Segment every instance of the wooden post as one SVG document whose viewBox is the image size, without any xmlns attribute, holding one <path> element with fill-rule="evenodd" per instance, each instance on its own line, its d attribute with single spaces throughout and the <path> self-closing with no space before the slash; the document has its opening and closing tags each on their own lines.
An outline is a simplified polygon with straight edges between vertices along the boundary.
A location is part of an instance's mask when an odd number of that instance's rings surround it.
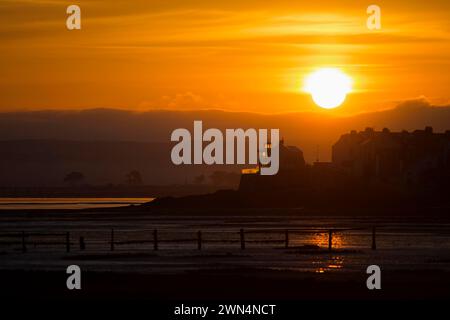
<svg viewBox="0 0 450 320">
<path fill-rule="evenodd" d="M 158 238 L 157 229 L 155 229 L 153 233 L 153 235 L 154 241 L 153 239 L 154 249 L 155 251 L 158 250 Z"/>
<path fill-rule="evenodd" d="M 244 250 L 245 248 L 245 238 L 244 229 L 240 229 L 240 237 L 241 249 Z"/>
<path fill-rule="evenodd" d="M 66 252 L 69 253 L 70 251 L 70 232 L 66 232 Z"/>
<path fill-rule="evenodd" d="M 84 237 L 82 236 L 80 236 L 79 241 L 80 250 L 85 250 L 85 244 Z"/>
<path fill-rule="evenodd" d="M 376 250 L 376 228 L 377 227 L 373 226 L 372 231 L 372 250 Z"/>
<path fill-rule="evenodd" d="M 328 250 L 331 251 L 332 251 L 332 230 L 329 230 L 328 235 Z"/>
<path fill-rule="evenodd" d="M 111 229 L 111 238 L 110 242 L 111 248 L 110 246 L 111 251 L 114 251 L 114 229 Z"/>
<path fill-rule="evenodd" d="M 289 246 L 289 231 L 287 228 L 285 231 L 285 248 L 288 248 Z"/>
<path fill-rule="evenodd" d="M 23 253 L 27 252 L 26 243 L 26 236 L 24 231 L 22 231 L 22 251 Z"/>
<path fill-rule="evenodd" d="M 202 248 L 202 235 L 201 231 L 198 231 L 197 237 L 198 235 L 198 250 L 201 250 Z"/>
</svg>

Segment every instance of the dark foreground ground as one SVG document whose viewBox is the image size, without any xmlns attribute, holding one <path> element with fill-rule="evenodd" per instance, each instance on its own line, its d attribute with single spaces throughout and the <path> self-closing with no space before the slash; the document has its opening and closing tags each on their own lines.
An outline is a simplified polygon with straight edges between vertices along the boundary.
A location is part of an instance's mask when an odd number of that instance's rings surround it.
<svg viewBox="0 0 450 320">
<path fill-rule="evenodd" d="M 237 269 L 231 270 L 188 272 L 181 274 L 166 274 L 108 273 L 86 272 L 82 274 L 82 289 L 70 291 L 66 287 L 67 276 L 64 269 L 60 272 L 50 271 L 0 271 L 1 294 L 2 300 L 32 301 L 49 300 L 80 300 L 91 301 L 114 300 L 185 301 L 250 301 L 259 300 L 277 302 L 283 301 L 346 300 L 375 301 L 380 300 L 450 300 L 450 276 L 449 272 L 404 271 L 386 272 L 382 274 L 382 290 L 368 290 L 366 286 L 366 275 L 358 273 L 334 274 L 323 274 L 300 272 Z"/>
<path fill-rule="evenodd" d="M 450 274 L 443 272 L 396 272 L 383 274 L 381 290 L 369 291 L 365 285 L 365 276 L 353 274 L 320 274 L 289 272 L 246 270 L 225 271 L 227 272 L 208 271 L 197 272 L 175 275 L 146 275 L 122 273 L 104 273 L 86 272 L 82 279 L 82 289 L 77 291 L 68 291 L 65 286 L 66 276 L 64 272 L 36 272 L 4 271 L 0 273 L 1 292 L 0 299 L 2 314 L 12 314 L 16 317 L 24 314 L 29 319 L 41 315 L 47 318 L 89 318 L 158 319 L 309 319 L 333 319 L 338 318 L 353 319 L 382 319 L 388 316 L 403 319 L 415 317 L 426 319 L 441 318 L 447 311 L 447 304 L 450 297 Z M 274 305 L 274 314 L 256 314 L 217 314 L 222 306 Z M 175 312 L 180 306 L 197 307 L 208 307 L 210 311 L 205 315 L 180 315 Z"/>
</svg>

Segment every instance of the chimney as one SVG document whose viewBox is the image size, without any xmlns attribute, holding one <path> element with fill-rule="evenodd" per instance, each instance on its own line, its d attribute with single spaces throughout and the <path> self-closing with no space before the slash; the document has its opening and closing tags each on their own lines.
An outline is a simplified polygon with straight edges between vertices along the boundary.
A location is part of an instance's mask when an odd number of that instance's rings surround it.
<svg viewBox="0 0 450 320">
<path fill-rule="evenodd" d="M 368 136 L 372 136 L 374 133 L 374 129 L 369 127 L 367 127 L 364 132 L 365 135 Z"/>
</svg>

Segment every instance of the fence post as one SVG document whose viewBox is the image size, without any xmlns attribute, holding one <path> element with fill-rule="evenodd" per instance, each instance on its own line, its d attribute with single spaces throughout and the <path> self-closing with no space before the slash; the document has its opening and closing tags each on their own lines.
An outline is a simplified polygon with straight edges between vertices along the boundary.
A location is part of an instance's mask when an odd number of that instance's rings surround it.
<svg viewBox="0 0 450 320">
<path fill-rule="evenodd" d="M 70 232 L 66 232 L 66 252 L 69 253 L 70 251 Z"/>
<path fill-rule="evenodd" d="M 80 250 L 85 250 L 85 244 L 84 237 L 82 236 L 80 236 L 79 241 Z"/>
<path fill-rule="evenodd" d="M 285 248 L 288 248 L 289 246 L 289 231 L 287 228 L 285 231 Z"/>
<path fill-rule="evenodd" d="M 158 238 L 157 229 L 155 229 L 153 233 L 153 235 L 154 241 L 153 239 L 154 249 L 155 251 L 158 250 Z"/>
<path fill-rule="evenodd" d="M 22 231 L 22 251 L 23 253 L 27 252 L 26 243 L 26 236 L 24 231 Z"/>
<path fill-rule="evenodd" d="M 244 229 L 240 229 L 240 237 L 241 249 L 244 250 L 245 248 L 245 240 Z"/>
<path fill-rule="evenodd" d="M 198 250 L 201 250 L 202 248 L 202 232 L 200 231 L 198 231 Z"/>
<path fill-rule="evenodd" d="M 328 250 L 331 251 L 332 251 L 332 230 L 330 229 L 328 233 Z"/>
<path fill-rule="evenodd" d="M 110 250 L 113 251 L 114 251 L 114 229 L 111 229 L 111 235 L 110 246 L 111 244 Z"/>
<path fill-rule="evenodd" d="M 377 227 L 373 226 L 372 231 L 372 250 L 376 250 L 376 228 Z"/>
</svg>

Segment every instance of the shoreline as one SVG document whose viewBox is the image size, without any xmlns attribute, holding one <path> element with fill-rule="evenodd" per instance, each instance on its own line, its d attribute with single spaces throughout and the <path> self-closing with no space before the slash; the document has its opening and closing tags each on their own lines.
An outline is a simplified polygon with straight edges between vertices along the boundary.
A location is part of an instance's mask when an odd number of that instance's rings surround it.
<svg viewBox="0 0 450 320">
<path fill-rule="evenodd" d="M 430 207 L 426 206 L 420 207 L 415 206 L 411 207 L 387 207 L 383 208 L 363 207 L 340 207 L 328 209 L 317 207 L 276 207 L 266 208 L 238 207 L 222 208 L 218 207 L 196 208 L 178 208 L 151 206 L 147 203 L 143 204 L 135 204 L 123 206 L 87 208 L 61 209 L 54 208 L 36 209 L 31 208 L 27 209 L 0 209 L 0 217 L 13 216 L 29 216 L 33 214 L 40 214 L 40 217 L 53 216 L 56 214 L 70 214 L 75 215 L 94 214 L 109 214 L 113 216 L 165 216 L 245 216 L 249 217 L 256 216 L 276 215 L 283 216 L 315 216 L 319 217 L 323 216 L 344 217 L 406 217 L 429 218 L 438 217 L 450 220 L 450 208 L 446 207 Z"/>
</svg>

